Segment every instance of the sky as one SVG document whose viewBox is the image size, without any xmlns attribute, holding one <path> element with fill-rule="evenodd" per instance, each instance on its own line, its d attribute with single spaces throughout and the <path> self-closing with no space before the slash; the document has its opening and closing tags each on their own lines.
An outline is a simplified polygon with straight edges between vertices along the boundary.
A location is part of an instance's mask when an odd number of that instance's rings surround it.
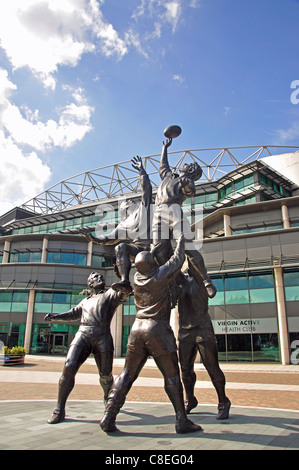
<svg viewBox="0 0 299 470">
<path fill-rule="evenodd" d="M 181 125 L 182 133 L 172 144 L 172 151 L 191 149 L 258 145 L 299 145 L 299 50 L 298 46 L 299 0 L 8 0 L 1 0 L 0 9 L 0 214 L 22 204 L 62 180 L 85 171 L 142 156 L 161 153 L 164 129 L 171 124 Z"/>
</svg>

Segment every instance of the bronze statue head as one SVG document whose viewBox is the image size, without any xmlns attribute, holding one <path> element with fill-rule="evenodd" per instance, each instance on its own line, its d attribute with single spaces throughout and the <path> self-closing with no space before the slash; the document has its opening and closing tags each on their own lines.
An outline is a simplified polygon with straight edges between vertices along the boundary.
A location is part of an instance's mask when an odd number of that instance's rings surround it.
<svg viewBox="0 0 299 470">
<path fill-rule="evenodd" d="M 100 291 L 104 290 L 106 285 L 104 277 L 100 273 L 96 272 L 91 272 L 88 278 L 87 283 L 88 286 L 90 290 L 96 293 L 100 292 Z"/>
<path fill-rule="evenodd" d="M 186 177 L 191 179 L 194 181 L 195 181 L 201 178 L 202 174 L 202 169 L 198 163 L 196 162 L 195 162 L 187 164 L 186 162 L 179 170 L 180 172 L 180 176 Z"/>
<path fill-rule="evenodd" d="M 146 274 L 153 270 L 153 269 L 158 267 L 158 266 L 152 253 L 148 251 L 143 251 L 139 253 L 138 253 L 135 259 L 135 266 L 138 272 L 142 274 Z"/>
</svg>

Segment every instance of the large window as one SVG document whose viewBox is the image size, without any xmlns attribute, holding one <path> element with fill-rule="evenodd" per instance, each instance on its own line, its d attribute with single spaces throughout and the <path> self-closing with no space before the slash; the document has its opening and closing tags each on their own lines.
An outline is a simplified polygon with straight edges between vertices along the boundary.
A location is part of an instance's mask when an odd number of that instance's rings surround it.
<svg viewBox="0 0 299 470">
<path fill-rule="evenodd" d="M 41 261 L 41 251 L 35 252 L 31 252 L 28 251 L 24 252 L 19 252 L 11 253 L 10 256 L 10 263 L 25 263 L 30 262 L 34 263 L 35 262 L 37 263 Z"/>
<path fill-rule="evenodd" d="M 47 292 L 37 291 L 35 297 L 34 312 L 39 313 L 62 313 L 68 311 L 73 307 L 77 305 L 84 299 L 84 295 L 82 295 L 76 292 Z"/>
<path fill-rule="evenodd" d="M 64 252 L 48 252 L 47 262 L 49 263 L 66 264 L 71 264 L 83 266 L 86 265 L 87 257 L 88 256 L 84 253 Z"/>
<path fill-rule="evenodd" d="M 19 313 L 27 312 L 28 300 L 28 292 L 24 291 L 11 291 L 7 292 L 3 291 L 0 294 L 0 312 L 21 312 Z"/>
<path fill-rule="evenodd" d="M 273 273 L 269 271 L 257 271 L 248 273 L 212 276 L 213 281 L 217 288 L 217 294 L 213 299 L 209 299 L 210 312 L 218 344 L 219 359 L 229 361 L 252 361 L 275 362 L 279 361 L 278 335 L 274 280 Z"/>
</svg>

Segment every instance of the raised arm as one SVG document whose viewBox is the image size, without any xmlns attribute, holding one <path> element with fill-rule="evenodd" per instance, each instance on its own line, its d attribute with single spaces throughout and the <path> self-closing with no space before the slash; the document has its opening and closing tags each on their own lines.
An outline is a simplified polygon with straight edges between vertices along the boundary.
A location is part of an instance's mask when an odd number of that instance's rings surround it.
<svg viewBox="0 0 299 470">
<path fill-rule="evenodd" d="M 176 248 L 173 255 L 171 257 L 166 263 L 159 268 L 157 278 L 158 280 L 167 279 L 170 281 L 174 278 L 181 269 L 183 264 L 185 260 L 185 240 L 182 234 L 178 240 Z"/>
<path fill-rule="evenodd" d="M 148 175 L 143 166 L 141 158 L 137 156 L 132 159 L 132 167 L 139 171 L 141 181 L 142 195 L 142 199 L 141 201 L 144 206 L 147 207 L 152 203 L 152 186 Z"/>
<path fill-rule="evenodd" d="M 171 145 L 172 141 L 172 139 L 167 139 L 165 144 L 163 141 L 163 146 L 161 156 L 159 173 L 162 180 L 169 174 L 172 174 L 171 168 L 170 168 L 168 160 L 168 154 L 167 150 L 170 145 Z"/>
</svg>

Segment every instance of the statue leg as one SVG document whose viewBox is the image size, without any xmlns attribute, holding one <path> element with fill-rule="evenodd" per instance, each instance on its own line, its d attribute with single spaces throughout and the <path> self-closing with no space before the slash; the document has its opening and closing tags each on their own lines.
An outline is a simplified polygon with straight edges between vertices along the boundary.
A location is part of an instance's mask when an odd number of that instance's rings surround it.
<svg viewBox="0 0 299 470">
<path fill-rule="evenodd" d="M 177 434 L 195 432 L 201 430 L 201 426 L 195 424 L 187 418 L 186 412 L 184 407 L 183 390 L 182 384 L 180 378 L 177 356 L 177 352 L 172 352 L 168 354 L 156 357 L 153 358 L 164 377 L 164 388 L 174 408 L 176 416 L 176 422 L 175 427 Z"/>
<path fill-rule="evenodd" d="M 64 420 L 65 416 L 65 407 L 67 399 L 73 388 L 75 383 L 75 376 L 78 370 L 88 357 L 91 351 L 87 344 L 85 338 L 84 340 L 78 331 L 75 345 L 72 343 L 68 351 L 62 374 L 59 381 L 58 398 L 56 408 L 55 408 L 51 417 L 48 421 L 49 424 L 55 424 L 60 422 Z"/>
<path fill-rule="evenodd" d="M 226 381 L 223 373 L 219 366 L 218 357 L 218 351 L 216 342 L 204 342 L 198 344 L 199 351 L 204 365 L 208 373 L 215 388 L 218 398 L 218 412 L 217 419 L 227 419 L 229 416 L 229 411 L 231 404 L 229 399 L 225 393 L 225 385 Z"/>
<path fill-rule="evenodd" d="M 194 364 L 197 352 L 196 344 L 192 340 L 190 337 L 190 341 L 184 341 L 184 343 L 179 342 L 179 360 L 181 368 L 182 374 L 182 379 L 186 395 L 185 408 L 187 415 L 193 409 L 197 406 L 198 402 L 194 394 L 194 389 L 196 381 L 196 374 L 194 371 Z"/>
<path fill-rule="evenodd" d="M 130 283 L 129 276 L 131 268 L 131 260 L 135 258 L 139 251 L 139 248 L 131 244 L 125 243 L 121 243 L 116 246 L 115 250 L 116 258 L 116 264 L 121 278 L 120 282 L 114 283 L 112 286 L 113 289 L 117 291 L 132 292 L 132 288 Z"/>
<path fill-rule="evenodd" d="M 104 392 L 104 402 L 106 402 L 110 391 L 113 385 L 113 377 L 112 373 L 113 359 L 113 350 L 108 350 L 106 351 L 98 351 L 94 353 L 95 360 L 98 368 L 99 374 L 99 381 L 102 388 Z"/>
<path fill-rule="evenodd" d="M 138 376 L 147 359 L 147 354 L 143 355 L 135 354 L 129 350 L 127 350 L 125 365 L 123 370 L 119 376 L 115 380 L 112 388 L 110 391 L 106 404 L 105 413 L 103 418 L 100 423 L 101 428 L 106 432 L 114 432 L 118 430 L 115 423 L 117 414 L 118 414 L 125 401 L 126 397 L 134 382 Z"/>
</svg>

